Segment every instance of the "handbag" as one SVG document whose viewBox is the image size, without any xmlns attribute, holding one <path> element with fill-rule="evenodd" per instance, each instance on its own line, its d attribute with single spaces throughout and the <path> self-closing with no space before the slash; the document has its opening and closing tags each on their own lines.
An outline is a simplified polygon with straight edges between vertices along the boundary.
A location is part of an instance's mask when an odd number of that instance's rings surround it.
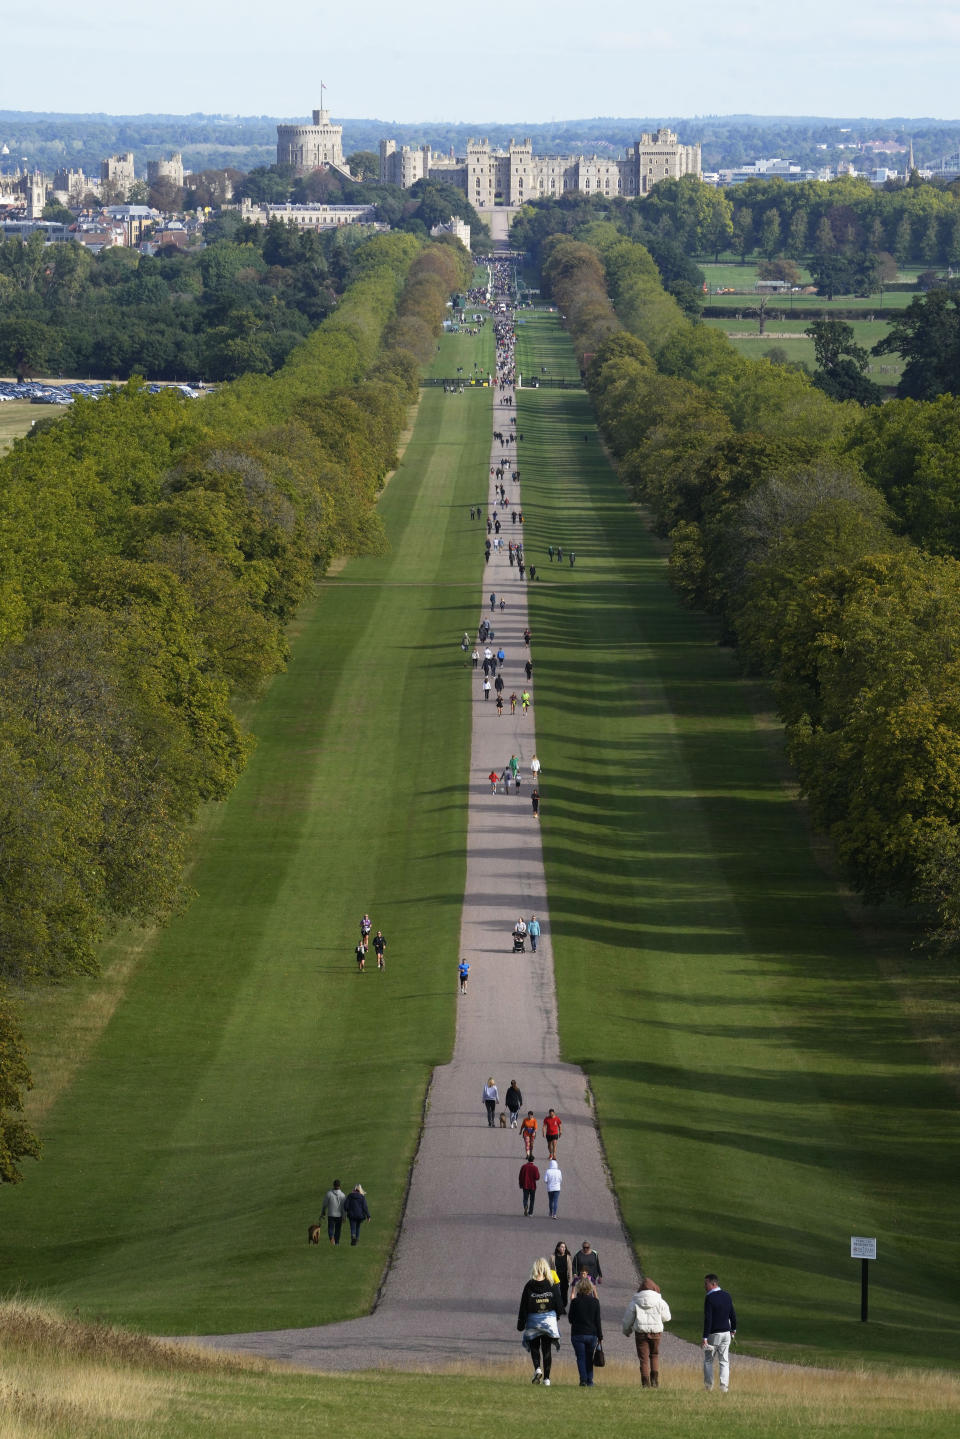
<svg viewBox="0 0 960 1439">
<path fill-rule="evenodd" d="M 593 1368 L 603 1368 L 606 1363 L 602 1343 L 598 1341 L 593 1356 Z"/>
</svg>

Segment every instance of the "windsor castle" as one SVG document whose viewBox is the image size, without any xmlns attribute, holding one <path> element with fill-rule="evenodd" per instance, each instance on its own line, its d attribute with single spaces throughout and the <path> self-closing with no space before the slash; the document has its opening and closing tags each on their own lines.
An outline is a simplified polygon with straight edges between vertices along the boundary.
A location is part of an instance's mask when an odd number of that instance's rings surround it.
<svg viewBox="0 0 960 1439">
<path fill-rule="evenodd" d="M 487 140 L 468 140 L 466 157 L 435 151 L 429 146 L 398 146 L 394 140 L 381 140 L 379 147 L 379 182 L 408 188 L 421 179 L 443 180 L 463 190 L 475 208 L 488 209 L 498 205 L 515 207 L 529 200 L 572 192 L 642 198 L 659 180 L 701 174 L 701 146 L 681 144 L 674 132 L 664 128 L 640 135 L 625 158 L 576 155 L 564 156 L 534 156 L 530 140 L 510 144 L 507 150 L 493 149 Z M 331 123 L 328 110 L 313 111 L 312 125 L 278 125 L 277 163 L 291 165 L 301 173 L 327 165 L 349 176 L 342 149 L 342 126 Z"/>
</svg>

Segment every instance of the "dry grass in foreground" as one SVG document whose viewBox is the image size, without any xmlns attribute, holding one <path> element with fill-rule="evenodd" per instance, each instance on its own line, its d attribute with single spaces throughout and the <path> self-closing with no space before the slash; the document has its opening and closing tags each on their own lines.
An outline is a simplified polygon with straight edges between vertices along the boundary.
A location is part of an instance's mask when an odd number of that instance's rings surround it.
<svg viewBox="0 0 960 1439">
<path fill-rule="evenodd" d="M 599 1374 L 595 1391 L 580 1392 L 569 1346 L 562 1347 L 550 1391 L 531 1387 L 527 1362 L 495 1366 L 463 1362 L 440 1374 L 377 1372 L 328 1376 L 184 1347 L 103 1325 L 74 1322 L 48 1308 L 13 1300 L 0 1306 L 0 1439 L 157 1439 L 167 1435 L 182 1439 L 303 1438 L 321 1433 L 349 1432 L 352 1439 L 456 1434 L 461 1439 L 548 1431 L 553 1439 L 581 1439 L 585 1429 L 615 1436 L 637 1433 L 638 1424 L 654 1423 L 658 1439 L 692 1439 L 717 1422 L 716 1407 L 722 1405 L 724 1439 L 766 1439 L 770 1435 L 823 1436 L 827 1439 L 895 1439 L 899 1435 L 949 1439 L 960 1431 L 960 1377 L 935 1371 L 841 1372 L 735 1362 L 730 1395 L 704 1394 L 696 1361 L 666 1367 L 661 1391 L 641 1392 L 636 1365 L 613 1361 Z"/>
</svg>

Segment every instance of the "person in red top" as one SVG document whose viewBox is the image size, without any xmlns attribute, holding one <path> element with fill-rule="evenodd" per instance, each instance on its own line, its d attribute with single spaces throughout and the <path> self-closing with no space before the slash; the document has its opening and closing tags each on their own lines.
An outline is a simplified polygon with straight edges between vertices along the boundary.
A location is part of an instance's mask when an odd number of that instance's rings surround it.
<svg viewBox="0 0 960 1439">
<path fill-rule="evenodd" d="M 538 1125 L 532 1109 L 521 1122 L 520 1131 L 524 1142 L 527 1159 L 532 1159 L 534 1141 L 537 1133 Z"/>
<path fill-rule="evenodd" d="M 519 1185 L 523 1194 L 523 1216 L 533 1216 L 534 1208 L 537 1182 L 540 1178 L 540 1171 L 531 1159 L 527 1159 L 519 1171 Z"/>
<path fill-rule="evenodd" d="M 562 1132 L 562 1123 L 552 1107 L 543 1121 L 543 1132 L 548 1144 L 548 1156 L 552 1159 L 556 1159 L 556 1152 L 557 1142 Z"/>
</svg>

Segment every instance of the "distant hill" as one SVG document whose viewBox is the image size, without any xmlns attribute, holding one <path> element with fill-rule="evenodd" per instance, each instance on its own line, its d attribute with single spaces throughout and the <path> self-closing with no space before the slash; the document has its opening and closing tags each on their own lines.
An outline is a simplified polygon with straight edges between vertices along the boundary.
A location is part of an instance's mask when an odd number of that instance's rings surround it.
<svg viewBox="0 0 960 1439">
<path fill-rule="evenodd" d="M 375 150 L 383 137 L 463 153 L 468 137 L 486 138 L 496 146 L 529 136 L 537 153 L 622 153 L 642 131 L 668 125 L 687 143 L 701 142 L 705 169 L 735 166 L 753 158 L 779 155 L 805 165 L 825 163 L 824 146 L 834 160 L 844 149 L 855 155 L 866 142 L 887 142 L 907 147 L 912 139 L 917 164 L 926 165 L 953 151 L 960 142 L 960 122 L 901 117 L 890 118 L 738 115 L 689 117 L 658 115 L 632 118 L 597 117 L 536 124 L 523 121 L 500 121 L 399 123 L 381 119 L 342 118 L 345 151 Z M 131 116 L 0 110 L 0 162 L 0 170 L 23 164 L 49 171 L 66 164 L 95 175 L 103 158 L 120 150 L 134 150 L 139 174 L 148 161 L 172 150 L 180 150 L 187 170 L 230 167 L 244 171 L 274 161 L 277 122 L 301 117 L 148 114 Z"/>
</svg>

